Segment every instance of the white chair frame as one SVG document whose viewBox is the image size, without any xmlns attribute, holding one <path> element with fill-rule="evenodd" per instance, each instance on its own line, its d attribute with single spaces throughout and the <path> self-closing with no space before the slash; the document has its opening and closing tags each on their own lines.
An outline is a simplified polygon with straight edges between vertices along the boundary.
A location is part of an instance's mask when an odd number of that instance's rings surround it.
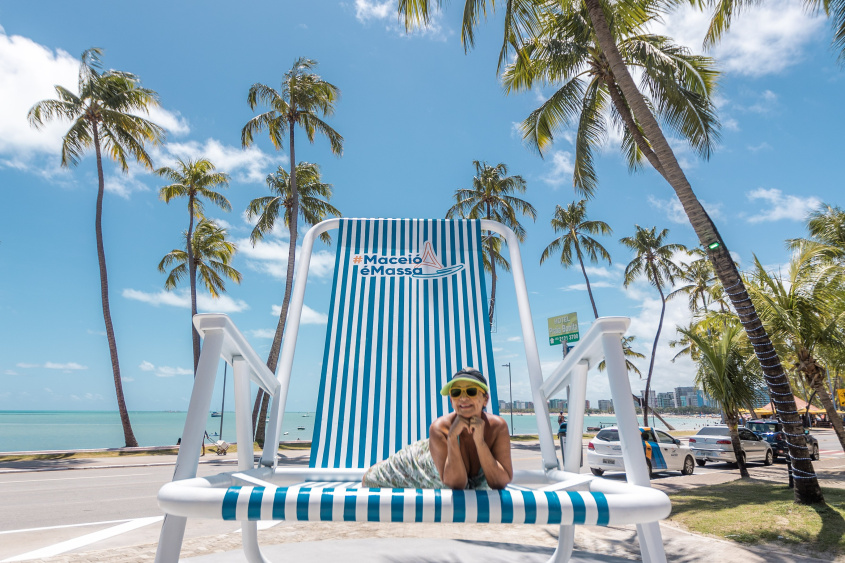
<svg viewBox="0 0 845 563">
<path fill-rule="evenodd" d="M 227 487 L 237 485 L 273 487 L 272 478 L 295 478 L 308 481 L 359 481 L 366 469 L 277 468 L 277 452 L 314 240 L 323 232 L 339 227 L 339 219 L 330 219 L 313 226 L 304 237 L 278 370 L 278 377 L 274 377 L 226 315 L 206 314 L 194 316 L 194 324 L 204 340 L 173 480 L 161 488 L 157 500 L 165 513 L 156 558 L 157 563 L 177 563 L 188 518 L 222 518 L 220 511 Z M 479 228 L 501 234 L 508 244 L 528 370 L 538 424 L 542 471 L 515 471 L 513 485 L 531 485 L 549 491 L 587 491 L 607 493 L 612 524 L 636 524 L 643 562 L 662 563 L 666 561 L 658 521 L 668 516 L 672 506 L 664 493 L 651 489 L 620 339 L 631 321 L 623 317 L 608 317 L 597 319 L 584 337 L 547 379 L 543 379 L 518 242 L 514 232 L 500 223 L 481 219 Z M 617 417 L 627 480 L 627 484 L 580 474 L 582 440 L 572 439 L 566 442 L 564 469 L 560 468 L 549 417 L 547 400 L 570 386 L 568 435 L 579 438 L 583 431 L 587 372 L 604 358 Z M 220 357 L 233 366 L 238 450 L 238 470 L 204 478 L 196 477 L 205 424 Z M 256 468 L 252 448 L 250 381 L 254 382 L 272 396 L 272 407 L 264 449 Z M 249 562 L 266 563 L 257 542 L 257 521 L 242 521 L 243 546 Z M 574 525 L 560 525 L 559 544 L 549 563 L 564 563 L 570 559 L 574 545 Z"/>
</svg>

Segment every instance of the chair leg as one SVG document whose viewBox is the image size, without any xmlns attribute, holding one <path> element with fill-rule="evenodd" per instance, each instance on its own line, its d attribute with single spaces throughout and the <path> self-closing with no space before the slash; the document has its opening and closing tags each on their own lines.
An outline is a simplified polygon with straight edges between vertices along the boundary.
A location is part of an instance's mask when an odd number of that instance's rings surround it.
<svg viewBox="0 0 845 563">
<path fill-rule="evenodd" d="M 257 530 L 257 521 L 247 521 L 242 523 L 242 540 L 246 557 L 249 563 L 271 563 L 262 554 L 258 545 Z"/>
<path fill-rule="evenodd" d="M 559 541 L 556 549 L 549 561 L 549 563 L 566 563 L 570 560 L 574 547 L 574 537 L 575 527 L 572 525 L 561 525 L 559 533 Z"/>
<path fill-rule="evenodd" d="M 180 555 L 187 518 L 168 514 L 165 514 L 160 534 L 160 537 L 156 553 L 155 563 L 177 563 Z"/>
<path fill-rule="evenodd" d="M 648 522 L 650 523 L 638 524 L 636 526 L 641 552 L 643 563 L 666 563 L 666 557 L 661 534 L 658 522 Z"/>
</svg>

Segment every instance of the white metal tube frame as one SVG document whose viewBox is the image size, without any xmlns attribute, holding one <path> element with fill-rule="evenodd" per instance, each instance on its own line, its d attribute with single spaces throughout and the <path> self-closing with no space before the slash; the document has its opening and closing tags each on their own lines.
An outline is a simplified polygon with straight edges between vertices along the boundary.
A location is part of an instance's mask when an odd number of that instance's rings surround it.
<svg viewBox="0 0 845 563">
<path fill-rule="evenodd" d="M 321 233 L 339 227 L 339 219 L 330 219 L 314 226 L 304 235 L 277 378 L 273 377 L 229 319 L 223 315 L 197 315 L 194 322 L 205 339 L 183 438 L 187 443 L 180 452 L 173 482 L 164 486 L 159 493 L 159 503 L 167 514 L 162 530 L 156 562 L 177 562 L 187 517 L 217 517 L 227 487 L 234 484 L 273 486 L 268 479 L 296 476 L 309 480 L 358 480 L 361 471 L 322 469 L 299 469 L 277 468 L 277 451 L 314 240 Z M 665 518 L 671 509 L 665 494 L 650 489 L 639 439 L 633 407 L 626 402 L 630 392 L 620 340 L 628 325 L 628 319 L 613 318 L 599 319 L 577 347 L 577 352 L 568 356 L 544 384 L 517 239 L 511 230 L 497 222 L 481 220 L 481 228 L 501 234 L 507 242 L 514 274 L 514 282 L 533 397 L 538 413 L 538 429 L 544 470 L 540 472 L 516 471 L 514 484 L 553 482 L 556 490 L 582 488 L 614 495 L 612 523 L 648 522 L 637 526 L 644 560 L 657 563 L 666 561 L 657 520 Z M 607 362 L 614 402 L 622 407 L 618 412 L 619 418 L 633 421 L 633 426 L 620 424 L 626 467 L 634 468 L 628 476 L 628 485 L 578 475 L 580 460 L 580 440 L 568 440 L 566 471 L 559 470 L 548 413 L 547 398 L 567 384 L 573 383 L 573 404 L 580 405 L 579 417 L 570 415 L 571 434 L 580 436 L 583 430 L 583 414 L 586 373 L 590 366 L 587 351 L 594 351 L 595 345 L 602 348 Z M 273 396 L 270 424 L 270 440 L 266 440 L 261 459 L 262 468 L 252 469 L 252 456 L 239 455 L 239 471 L 201 479 L 195 478 L 205 414 L 209 408 L 218 355 L 235 367 L 237 421 L 251 422 L 243 381 L 254 380 Z M 255 522 L 244 522 L 244 545 L 248 561 L 266 563 L 258 548 Z M 559 545 L 551 560 L 556 563 L 569 560 L 573 544 L 573 526 L 561 526 Z M 626 448 L 625 443 L 640 446 Z"/>
</svg>

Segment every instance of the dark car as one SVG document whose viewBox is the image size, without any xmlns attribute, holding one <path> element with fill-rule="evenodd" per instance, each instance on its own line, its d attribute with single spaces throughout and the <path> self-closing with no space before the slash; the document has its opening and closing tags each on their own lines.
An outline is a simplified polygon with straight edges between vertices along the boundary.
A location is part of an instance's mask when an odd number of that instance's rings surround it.
<svg viewBox="0 0 845 563">
<path fill-rule="evenodd" d="M 775 459 L 779 456 L 789 458 L 788 445 L 782 424 L 778 420 L 760 419 L 758 420 L 751 420 L 746 423 L 746 428 L 760 436 L 771 444 Z M 818 440 L 807 431 L 805 431 L 805 440 L 813 460 L 819 460 L 819 451 Z"/>
</svg>

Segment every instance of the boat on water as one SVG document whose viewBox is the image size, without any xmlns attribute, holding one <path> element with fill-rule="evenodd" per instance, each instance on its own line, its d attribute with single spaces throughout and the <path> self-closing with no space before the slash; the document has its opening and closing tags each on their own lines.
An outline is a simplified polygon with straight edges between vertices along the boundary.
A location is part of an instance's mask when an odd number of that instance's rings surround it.
<svg viewBox="0 0 845 563">
<path fill-rule="evenodd" d="M 302 417 L 309 417 L 310 415 L 309 413 L 306 413 L 302 414 Z"/>
<path fill-rule="evenodd" d="M 298 430 L 302 431 L 306 429 L 305 428 L 304 426 L 298 426 L 297 429 Z"/>
<path fill-rule="evenodd" d="M 221 413 L 217 411 L 213 411 L 211 414 L 211 417 L 217 418 L 222 417 L 222 415 Z"/>
</svg>

